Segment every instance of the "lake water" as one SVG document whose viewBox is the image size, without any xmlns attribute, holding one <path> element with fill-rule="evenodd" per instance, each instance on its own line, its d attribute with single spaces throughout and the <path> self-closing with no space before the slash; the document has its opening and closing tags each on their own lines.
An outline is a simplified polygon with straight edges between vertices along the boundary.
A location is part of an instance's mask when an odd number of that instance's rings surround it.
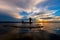
<svg viewBox="0 0 60 40">
<path fill-rule="evenodd" d="M 43 23 L 44 28 L 42 29 L 49 31 L 47 32 L 57 33 L 55 32 L 60 30 L 60 23 Z"/>
<path fill-rule="evenodd" d="M 9 27 L 5 27 L 2 25 L 13 25 L 18 26 L 22 25 L 22 26 L 28 25 L 30 24 L 25 24 L 23 25 L 20 23 L 0 23 L 0 33 L 6 33 L 12 31 L 15 33 L 19 33 L 25 31 L 23 32 L 27 32 L 35 30 L 36 31 L 37 30 L 38 32 L 40 28 L 31 29 L 31 30 L 27 28 L 25 29 L 26 28 L 21 29 L 21 28 Z M 55 33 L 60 33 L 60 32 L 60 31 L 59 31 L 60 30 L 60 23 L 42 23 L 42 24 L 44 27 L 42 29 L 47 31 L 51 33 Z M 33 24 L 36 25 L 36 23 Z M 40 26 L 40 23 L 39 24 Z M 55 31 L 58 31 L 58 32 Z"/>
</svg>

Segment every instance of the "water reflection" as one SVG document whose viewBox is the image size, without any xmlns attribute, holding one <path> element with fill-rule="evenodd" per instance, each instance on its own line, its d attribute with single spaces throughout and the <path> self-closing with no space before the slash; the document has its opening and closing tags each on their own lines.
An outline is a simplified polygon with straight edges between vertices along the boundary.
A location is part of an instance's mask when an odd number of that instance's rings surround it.
<svg viewBox="0 0 60 40">
<path fill-rule="evenodd" d="M 31 36 L 32 38 L 34 37 L 39 39 L 40 38 L 41 40 L 43 40 L 43 38 L 46 38 L 46 40 L 47 40 L 47 38 L 49 36 L 50 33 L 52 33 L 55 34 L 55 32 L 58 33 L 60 32 L 60 30 L 56 31 L 56 29 L 60 28 L 60 23 L 43 23 L 43 25 L 44 27 L 42 28 L 42 30 L 40 28 L 36 28 L 34 29 L 33 27 L 32 29 L 27 28 L 25 29 L 24 27 L 23 29 L 19 28 L 19 27 L 13 27 L 13 26 L 20 26 L 21 24 L 22 26 L 26 26 L 27 25 L 27 26 L 31 26 L 31 25 L 28 24 L 23 24 L 23 25 L 21 23 L 0 23 L 0 34 L 2 34 L 2 35 L 0 35 L 1 36 L 0 39 L 3 39 L 3 38 L 8 38 L 8 39 L 11 39 L 11 36 L 12 38 L 17 38 L 17 39 L 21 37 L 23 38 L 23 36 L 20 35 L 24 35 L 25 37 L 26 35 Z M 36 23 L 32 24 L 32 26 L 36 26 Z M 38 26 L 39 24 L 37 24 Z M 6 25 L 8 25 L 7 27 Z M 11 25 L 13 25 L 11 26 Z M 6 40 L 4 39 L 4 40 Z M 42 39 L 41 38 L 42 38 Z M 37 39 L 36 40 L 37 40 Z"/>
<path fill-rule="evenodd" d="M 60 27 L 60 23 L 43 23 L 44 27 L 43 29 L 49 31 L 47 32 L 52 32 L 53 33 L 55 29 L 59 29 Z"/>
<path fill-rule="evenodd" d="M 31 26 L 30 24 L 23 24 L 23 25 L 21 23 L 0 23 L 0 34 L 2 32 L 3 33 L 6 30 L 6 32 L 13 29 L 16 29 L 14 27 L 10 27 L 12 25 L 12 26 L 19 26 L 22 25 L 22 26 Z M 47 30 L 48 32 L 52 32 L 52 34 L 55 29 L 59 29 L 60 28 L 60 23 L 43 23 L 43 25 L 44 27 L 42 28 L 43 30 Z M 37 23 L 32 24 L 32 26 L 36 26 L 36 24 L 38 25 Z M 9 25 L 9 27 L 4 27 L 5 25 Z M 40 28 L 35 28 L 35 30 L 39 30 Z M 30 30 L 30 29 L 23 29 L 27 31 L 27 30 Z M 20 31 L 20 28 L 18 28 L 19 30 L 18 31 Z M 34 30 L 34 29 L 31 29 L 31 30 Z M 39 24 L 40 25 L 40 24 Z"/>
</svg>

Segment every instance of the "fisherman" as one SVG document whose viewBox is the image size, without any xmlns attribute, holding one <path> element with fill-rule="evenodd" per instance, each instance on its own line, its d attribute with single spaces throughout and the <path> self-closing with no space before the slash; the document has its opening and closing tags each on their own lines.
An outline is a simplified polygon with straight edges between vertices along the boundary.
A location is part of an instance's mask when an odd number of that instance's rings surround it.
<svg viewBox="0 0 60 40">
<path fill-rule="evenodd" d="M 32 24 L 32 18 L 29 18 L 29 24 Z"/>
</svg>

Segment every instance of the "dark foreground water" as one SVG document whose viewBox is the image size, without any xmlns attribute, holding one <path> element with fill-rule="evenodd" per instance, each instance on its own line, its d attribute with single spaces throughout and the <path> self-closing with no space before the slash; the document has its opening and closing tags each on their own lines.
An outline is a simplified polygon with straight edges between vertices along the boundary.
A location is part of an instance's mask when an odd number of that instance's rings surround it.
<svg viewBox="0 0 60 40">
<path fill-rule="evenodd" d="M 23 24 L 23 25 L 20 23 L 0 23 L 0 40 L 59 40 L 60 38 L 60 23 L 43 23 L 44 28 L 43 26 L 42 30 L 39 28 L 31 28 L 33 29 L 25 28 L 19 28 L 18 26 L 22 25 L 23 26 L 27 26 L 25 25 L 30 26 L 30 25 L 31 24 Z M 36 26 L 36 23 L 32 24 L 31 25 L 35 26 Z M 6 26 L 7 25 L 9 26 Z M 14 27 L 13 28 L 13 26 L 14 26 Z M 16 26 L 18 27 L 15 27 Z"/>
</svg>

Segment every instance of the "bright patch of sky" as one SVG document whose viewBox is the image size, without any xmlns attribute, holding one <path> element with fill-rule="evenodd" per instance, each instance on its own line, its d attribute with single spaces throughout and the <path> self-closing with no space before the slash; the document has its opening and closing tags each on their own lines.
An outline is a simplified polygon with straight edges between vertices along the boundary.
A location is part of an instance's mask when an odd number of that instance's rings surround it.
<svg viewBox="0 0 60 40">
<path fill-rule="evenodd" d="M 19 19 L 31 17 L 34 18 L 40 18 L 38 19 L 43 18 L 50 18 L 48 17 L 54 18 L 58 16 L 60 17 L 60 11 L 59 13 L 60 9 L 60 0 L 0 0 L 0 14 L 2 10 L 3 13 L 4 11 L 3 15 L 6 14 L 9 16 L 11 16 L 13 18 Z M 6 12 L 6 13 L 5 14 L 5 12 Z"/>
<path fill-rule="evenodd" d="M 60 16 L 60 10 L 58 11 L 53 15 L 57 16 Z"/>
</svg>

